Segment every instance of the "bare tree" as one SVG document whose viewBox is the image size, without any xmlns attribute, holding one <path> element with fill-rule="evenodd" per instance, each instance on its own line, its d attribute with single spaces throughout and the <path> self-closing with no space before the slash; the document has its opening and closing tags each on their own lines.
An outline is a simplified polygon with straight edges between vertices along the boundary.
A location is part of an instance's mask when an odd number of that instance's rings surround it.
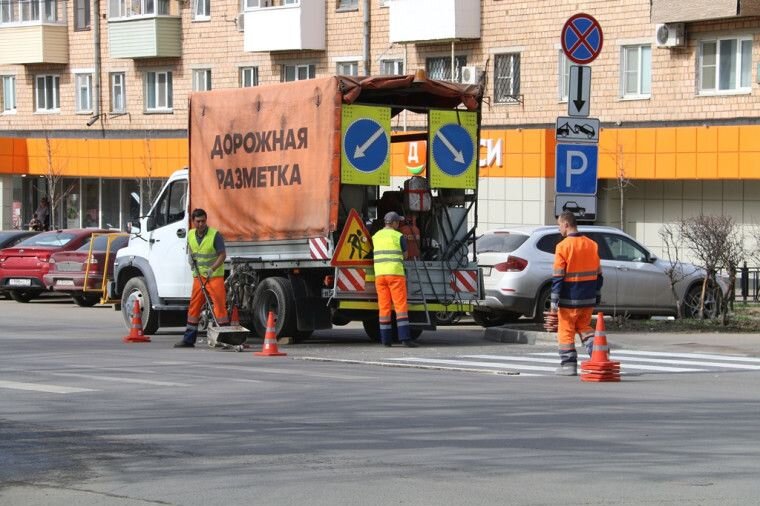
<svg viewBox="0 0 760 506">
<path fill-rule="evenodd" d="M 53 141 L 50 136 L 50 131 L 46 128 L 44 131 L 45 138 L 46 158 L 46 171 L 43 176 L 45 180 L 47 188 L 47 196 L 50 208 L 50 227 L 55 229 L 56 208 L 62 204 L 67 195 L 73 191 L 73 185 L 64 188 L 62 183 L 63 179 L 64 165 L 63 159 L 59 157 Z"/>
<path fill-rule="evenodd" d="M 676 285 L 691 273 L 685 272 L 685 265 L 680 259 L 678 226 L 671 224 L 667 224 L 660 229 L 659 234 L 663 243 L 663 252 L 669 264 L 665 271 L 668 277 L 672 294 L 676 302 L 677 310 L 677 318 L 683 318 L 683 304 L 676 291 Z"/>
<path fill-rule="evenodd" d="M 699 216 L 682 219 L 679 223 L 679 234 L 683 243 L 693 254 L 698 264 L 707 272 L 702 287 L 699 303 L 699 318 L 704 318 L 705 298 L 709 290 L 715 293 L 716 298 L 723 294 L 718 288 L 717 273 L 721 268 L 730 271 L 732 264 L 735 278 L 735 271 L 738 264 L 738 259 L 744 254 L 740 236 L 736 230 L 736 226 L 731 217 L 727 216 L 715 216 L 700 214 Z M 726 322 L 727 315 L 723 315 Z"/>
<path fill-rule="evenodd" d="M 724 325 L 728 324 L 728 317 L 729 309 L 733 309 L 733 302 L 735 298 L 735 290 L 737 274 L 740 263 L 747 257 L 747 250 L 744 244 L 744 237 L 739 231 L 737 226 L 730 217 L 725 217 L 729 228 L 726 232 L 726 238 L 721 255 L 722 268 L 727 272 L 729 289 L 727 296 L 721 299 L 721 310 L 722 322 Z"/>
<path fill-rule="evenodd" d="M 617 190 L 619 195 L 619 211 L 620 229 L 625 231 L 625 221 L 626 217 L 625 212 L 625 194 L 628 187 L 633 186 L 633 183 L 631 179 L 627 177 L 625 168 L 624 153 L 623 146 L 618 144 L 616 154 L 616 181 L 615 185 L 607 188 L 608 191 L 612 191 Z"/>
</svg>

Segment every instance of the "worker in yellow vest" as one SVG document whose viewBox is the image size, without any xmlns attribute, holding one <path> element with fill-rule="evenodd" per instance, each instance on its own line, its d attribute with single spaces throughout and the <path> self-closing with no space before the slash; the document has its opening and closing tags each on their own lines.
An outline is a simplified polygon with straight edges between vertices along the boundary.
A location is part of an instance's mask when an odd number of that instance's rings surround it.
<svg viewBox="0 0 760 506">
<path fill-rule="evenodd" d="M 375 284 L 378 298 L 380 338 L 383 346 L 390 347 L 393 339 L 393 330 L 391 313 L 392 307 L 395 308 L 398 337 L 402 344 L 408 347 L 418 347 L 410 338 L 407 299 L 406 280 L 403 261 L 406 257 L 406 239 L 398 230 L 400 223 L 403 219 L 398 213 L 391 211 L 384 216 L 385 227 L 372 236 L 373 243 Z"/>
<path fill-rule="evenodd" d="M 201 281 L 203 280 L 207 292 L 213 304 L 216 318 L 220 325 L 229 325 L 229 319 L 226 307 L 226 293 L 224 283 L 224 262 L 226 255 L 224 240 L 221 234 L 215 229 L 207 226 L 207 214 L 205 210 L 198 208 L 191 213 L 193 228 L 188 233 L 188 254 L 195 259 L 196 269 L 191 260 L 194 279 L 188 313 L 186 330 L 181 341 L 175 344 L 174 348 L 193 348 L 197 337 L 199 319 L 205 299 L 201 290 Z"/>
</svg>

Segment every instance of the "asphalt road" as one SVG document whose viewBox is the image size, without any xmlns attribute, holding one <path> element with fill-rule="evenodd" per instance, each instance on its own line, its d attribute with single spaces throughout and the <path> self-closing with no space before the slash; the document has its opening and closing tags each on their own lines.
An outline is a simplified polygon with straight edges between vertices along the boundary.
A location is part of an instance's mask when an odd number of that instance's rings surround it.
<svg viewBox="0 0 760 506">
<path fill-rule="evenodd" d="M 551 375 L 556 355 L 551 341 L 516 346 L 484 341 L 480 329 L 467 326 L 451 327 L 421 338 L 422 348 L 384 348 L 369 343 L 356 326 L 320 333 L 309 343 L 281 347 L 288 357 L 255 357 L 248 351 L 241 353 L 199 347 L 188 351 L 170 348 L 180 334 L 162 331 L 149 344 L 123 344 L 121 316 L 108 307 L 81 309 L 66 301 L 48 300 L 26 304 L 0 300 L 2 355 L 0 373 L 0 504 L 129 504 L 367 504 L 529 504 L 533 505 L 754 504 L 759 496 L 760 359 L 752 336 L 720 341 L 700 336 L 632 336 L 607 333 L 626 372 L 621 383 L 591 384 Z"/>
</svg>

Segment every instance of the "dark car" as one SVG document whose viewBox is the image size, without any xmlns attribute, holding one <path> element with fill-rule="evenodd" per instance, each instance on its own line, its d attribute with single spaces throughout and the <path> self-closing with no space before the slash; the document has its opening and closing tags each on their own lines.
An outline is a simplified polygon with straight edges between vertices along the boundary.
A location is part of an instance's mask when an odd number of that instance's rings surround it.
<svg viewBox="0 0 760 506">
<path fill-rule="evenodd" d="M 53 254 L 49 260 L 50 270 L 43 278 L 44 284 L 49 290 L 65 292 L 71 295 L 76 304 L 82 307 L 90 307 L 100 302 L 104 271 L 109 276 L 113 275 L 116 252 L 127 245 L 129 238 L 128 234 L 107 233 L 102 235 L 97 235 L 74 251 L 64 251 Z"/>
<path fill-rule="evenodd" d="M 75 250 L 87 242 L 93 233 L 108 232 L 107 230 L 91 229 L 66 229 L 54 231 L 42 232 L 26 239 L 12 247 L 0 250 L 0 290 L 9 293 L 12 298 L 19 302 L 28 302 L 47 290 L 42 277 L 50 270 L 50 257 L 57 252 Z"/>
</svg>

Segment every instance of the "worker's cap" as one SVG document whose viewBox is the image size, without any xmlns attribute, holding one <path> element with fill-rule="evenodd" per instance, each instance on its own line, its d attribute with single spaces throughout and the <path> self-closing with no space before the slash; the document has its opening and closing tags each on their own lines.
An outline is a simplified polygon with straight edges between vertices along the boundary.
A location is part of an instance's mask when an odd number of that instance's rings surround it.
<svg viewBox="0 0 760 506">
<path fill-rule="evenodd" d="M 404 218 L 404 217 L 393 211 L 386 213 L 384 219 L 385 223 L 401 222 Z"/>
</svg>

